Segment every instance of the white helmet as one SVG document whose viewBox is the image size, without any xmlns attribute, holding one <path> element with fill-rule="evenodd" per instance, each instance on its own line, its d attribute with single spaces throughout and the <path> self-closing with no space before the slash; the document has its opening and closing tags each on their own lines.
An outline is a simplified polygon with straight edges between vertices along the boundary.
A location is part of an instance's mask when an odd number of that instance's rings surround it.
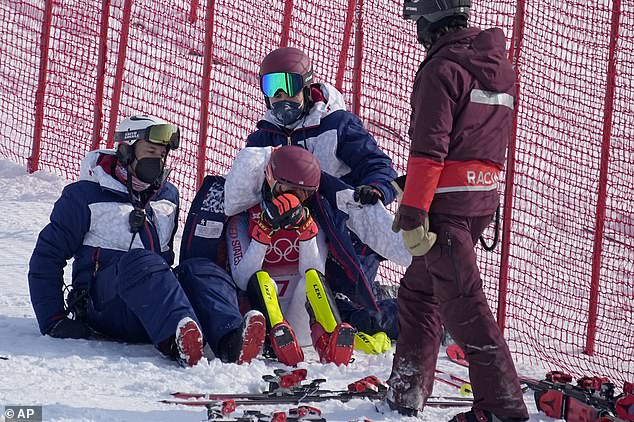
<svg viewBox="0 0 634 422">
<path fill-rule="evenodd" d="M 154 116 L 144 115 L 136 115 L 125 119 L 118 125 L 115 131 L 114 140 L 118 145 L 117 150 L 119 158 L 124 164 L 129 164 L 134 158 L 134 154 L 133 149 L 129 147 L 139 140 L 144 140 L 154 144 L 162 145 L 167 147 L 167 151 L 178 148 L 180 141 L 180 131 L 178 127 L 169 123 L 162 119 Z"/>
</svg>

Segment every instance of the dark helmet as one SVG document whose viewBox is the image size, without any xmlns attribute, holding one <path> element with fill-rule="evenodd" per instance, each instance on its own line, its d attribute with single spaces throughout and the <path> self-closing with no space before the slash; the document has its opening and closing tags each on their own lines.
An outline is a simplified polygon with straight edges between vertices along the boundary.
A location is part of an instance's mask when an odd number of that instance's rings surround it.
<svg viewBox="0 0 634 422">
<path fill-rule="evenodd" d="M 444 26 L 466 26 L 469 15 L 471 4 L 470 0 L 404 0 L 403 18 L 416 21 L 417 25 L 417 33 L 419 42 L 429 48 L 433 40 L 433 35 L 435 31 Z"/>
<path fill-rule="evenodd" d="M 313 67 L 310 58 L 302 51 L 293 47 L 283 47 L 275 50 L 268 54 L 261 62 L 259 75 L 261 76 L 266 74 L 282 72 L 291 73 L 296 73 L 306 77 L 309 76 L 312 81 Z M 306 84 L 311 83 L 308 80 Z"/>
<path fill-rule="evenodd" d="M 314 191 L 318 190 L 321 174 L 319 163 L 313 154 L 301 147 L 292 145 L 286 145 L 274 149 L 271 154 L 265 173 L 269 187 L 273 190 L 276 183 L 280 183 L 291 186 L 300 190 L 310 191 Z"/>
</svg>

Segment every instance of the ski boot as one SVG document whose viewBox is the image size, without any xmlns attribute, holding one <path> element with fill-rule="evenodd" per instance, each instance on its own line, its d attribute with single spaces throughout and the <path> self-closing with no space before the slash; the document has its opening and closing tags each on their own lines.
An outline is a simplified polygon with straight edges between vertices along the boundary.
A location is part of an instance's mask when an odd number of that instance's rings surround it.
<svg viewBox="0 0 634 422">
<path fill-rule="evenodd" d="M 294 332 L 288 323 L 284 318 L 278 301 L 275 284 L 266 271 L 258 271 L 250 278 L 247 288 L 248 297 L 252 308 L 260 311 L 265 315 L 269 341 L 275 355 L 279 361 L 288 366 L 295 366 L 304 360 L 303 352 L 296 339 Z"/>
<path fill-rule="evenodd" d="M 188 367 L 196 365 L 203 358 L 203 336 L 198 325 L 193 319 L 186 317 L 179 322 L 176 330 L 175 343 L 178 353 L 176 359 L 181 366 Z"/>
<path fill-rule="evenodd" d="M 245 363 L 249 363 L 259 354 L 262 349 L 265 337 L 265 319 L 261 312 L 253 310 L 246 313 L 243 319 L 241 326 L 225 335 L 218 343 L 219 357 L 223 362 L 240 364 Z"/>
<path fill-rule="evenodd" d="M 310 317 L 311 339 L 322 363 L 334 363 L 338 365 L 349 365 L 354 349 L 355 329 L 348 324 L 342 322 L 331 292 L 322 274 L 312 268 L 306 272 L 306 286 L 308 302 L 306 306 Z"/>
<path fill-rule="evenodd" d="M 163 355 L 174 360 L 184 367 L 188 367 L 196 365 L 203 357 L 203 348 L 204 346 L 202 333 L 197 323 L 191 317 L 185 317 L 178 322 L 175 334 L 155 346 Z"/>
</svg>

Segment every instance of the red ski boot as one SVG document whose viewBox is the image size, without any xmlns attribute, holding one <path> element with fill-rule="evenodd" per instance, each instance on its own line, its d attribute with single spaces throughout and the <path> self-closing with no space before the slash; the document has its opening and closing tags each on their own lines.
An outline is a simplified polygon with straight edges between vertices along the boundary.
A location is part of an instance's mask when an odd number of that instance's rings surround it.
<svg viewBox="0 0 634 422">
<path fill-rule="evenodd" d="M 269 336 L 270 343 L 279 361 L 288 366 L 295 366 L 304 360 L 304 354 L 296 339 L 294 332 L 286 320 L 284 320 L 272 327 Z"/>
<path fill-rule="evenodd" d="M 348 365 L 352 356 L 354 349 L 354 339 L 355 331 L 348 323 L 338 323 L 332 333 L 327 333 L 319 322 L 314 322 L 311 326 L 311 336 L 313 343 L 322 363 L 334 363 L 337 365 Z"/>
</svg>

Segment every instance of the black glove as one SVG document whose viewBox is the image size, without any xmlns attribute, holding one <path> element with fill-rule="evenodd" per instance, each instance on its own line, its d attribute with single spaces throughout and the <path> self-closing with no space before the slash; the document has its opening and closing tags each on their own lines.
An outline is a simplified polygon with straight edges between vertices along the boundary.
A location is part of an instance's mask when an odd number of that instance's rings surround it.
<svg viewBox="0 0 634 422">
<path fill-rule="evenodd" d="M 359 202 L 363 205 L 367 205 L 368 204 L 372 205 L 377 204 L 378 200 L 382 198 L 381 192 L 376 188 L 372 186 L 368 185 L 361 185 L 355 188 L 354 195 L 354 201 Z"/>
<path fill-rule="evenodd" d="M 74 320 L 67 318 L 63 318 L 56 323 L 49 331 L 47 334 L 52 337 L 57 338 L 87 339 L 91 336 L 91 331 L 87 324 L 82 321 Z"/>
</svg>

